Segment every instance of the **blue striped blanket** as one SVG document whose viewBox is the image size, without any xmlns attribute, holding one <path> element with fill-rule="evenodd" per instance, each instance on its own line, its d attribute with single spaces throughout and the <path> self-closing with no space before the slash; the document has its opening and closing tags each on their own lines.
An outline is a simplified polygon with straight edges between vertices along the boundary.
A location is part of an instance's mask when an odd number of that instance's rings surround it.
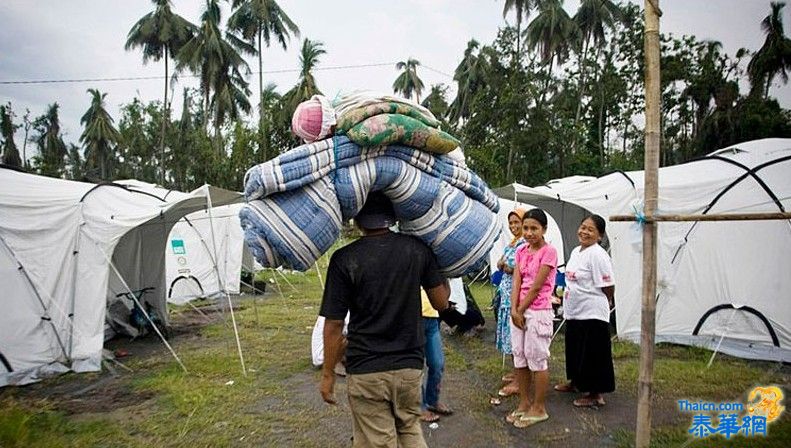
<svg viewBox="0 0 791 448">
<path fill-rule="evenodd" d="M 282 265 L 303 271 L 309 269 L 321 255 L 325 253 L 337 239 L 343 222 L 355 217 L 371 191 L 383 191 L 392 201 L 402 232 L 418 237 L 433 249 L 444 275 L 460 276 L 479 267 L 485 262 L 492 244 L 499 237 L 500 225 L 496 222 L 497 198 L 478 176 L 451 158 L 401 146 L 361 148 L 342 135 L 298 147 L 274 159 L 251 168 L 245 176 L 245 195 L 249 203 L 239 212 L 248 247 L 261 265 L 274 267 Z"/>
</svg>

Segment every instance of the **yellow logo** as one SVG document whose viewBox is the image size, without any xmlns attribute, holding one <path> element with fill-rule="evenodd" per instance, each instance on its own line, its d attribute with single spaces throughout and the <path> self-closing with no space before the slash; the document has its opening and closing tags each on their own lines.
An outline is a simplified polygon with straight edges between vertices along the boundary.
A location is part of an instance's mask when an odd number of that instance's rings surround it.
<svg viewBox="0 0 791 448">
<path fill-rule="evenodd" d="M 748 394 L 748 414 L 755 416 L 761 416 L 765 417 L 767 423 L 774 421 L 780 416 L 786 407 L 781 405 L 784 395 L 781 389 L 775 386 L 769 386 L 767 387 L 756 387 Z"/>
</svg>

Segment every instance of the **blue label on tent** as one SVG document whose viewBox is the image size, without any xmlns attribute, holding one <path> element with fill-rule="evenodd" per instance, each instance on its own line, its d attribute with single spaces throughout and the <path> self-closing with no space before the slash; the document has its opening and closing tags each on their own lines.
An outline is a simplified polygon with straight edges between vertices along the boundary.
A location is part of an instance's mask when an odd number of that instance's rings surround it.
<svg viewBox="0 0 791 448">
<path fill-rule="evenodd" d="M 179 239 L 173 239 L 175 240 L 171 240 L 172 250 L 173 248 L 173 253 L 177 255 L 182 255 L 186 253 L 184 242 L 183 240 Z"/>
</svg>

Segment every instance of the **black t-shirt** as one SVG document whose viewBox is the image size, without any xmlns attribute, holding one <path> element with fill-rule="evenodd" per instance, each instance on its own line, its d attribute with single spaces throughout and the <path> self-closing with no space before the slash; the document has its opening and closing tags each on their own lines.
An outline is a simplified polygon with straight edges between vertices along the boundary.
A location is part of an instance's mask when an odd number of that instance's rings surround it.
<svg viewBox="0 0 791 448">
<path fill-rule="evenodd" d="M 335 252 L 330 261 L 320 314 L 330 320 L 344 320 L 348 310 L 350 314 L 347 337 L 348 343 L 346 350 L 347 372 L 354 374 L 372 373 L 407 368 L 422 369 L 424 362 L 423 347 L 425 342 L 421 313 L 420 287 L 427 289 L 439 286 L 444 280 L 438 269 L 434 255 L 426 245 L 414 237 L 389 232 L 381 235 L 365 236 Z"/>
</svg>

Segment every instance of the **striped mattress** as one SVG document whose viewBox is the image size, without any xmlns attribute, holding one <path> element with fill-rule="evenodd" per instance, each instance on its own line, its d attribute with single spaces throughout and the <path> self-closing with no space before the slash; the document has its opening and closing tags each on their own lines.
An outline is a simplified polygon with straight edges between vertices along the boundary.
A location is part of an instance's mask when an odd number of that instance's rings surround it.
<svg viewBox="0 0 791 448">
<path fill-rule="evenodd" d="M 459 276 L 479 268 L 487 260 L 489 249 L 498 237 L 501 226 L 496 222 L 497 198 L 478 176 L 453 159 L 402 146 L 362 148 L 342 135 L 298 147 L 274 159 L 251 168 L 245 176 L 245 195 L 248 202 L 240 213 L 246 243 L 260 264 L 270 267 L 283 266 L 303 271 L 311 268 L 317 259 L 329 249 L 339 236 L 342 223 L 356 216 L 371 191 L 381 191 L 391 199 L 400 224 L 400 231 L 418 237 L 432 249 L 444 274 L 448 276 Z"/>
</svg>

